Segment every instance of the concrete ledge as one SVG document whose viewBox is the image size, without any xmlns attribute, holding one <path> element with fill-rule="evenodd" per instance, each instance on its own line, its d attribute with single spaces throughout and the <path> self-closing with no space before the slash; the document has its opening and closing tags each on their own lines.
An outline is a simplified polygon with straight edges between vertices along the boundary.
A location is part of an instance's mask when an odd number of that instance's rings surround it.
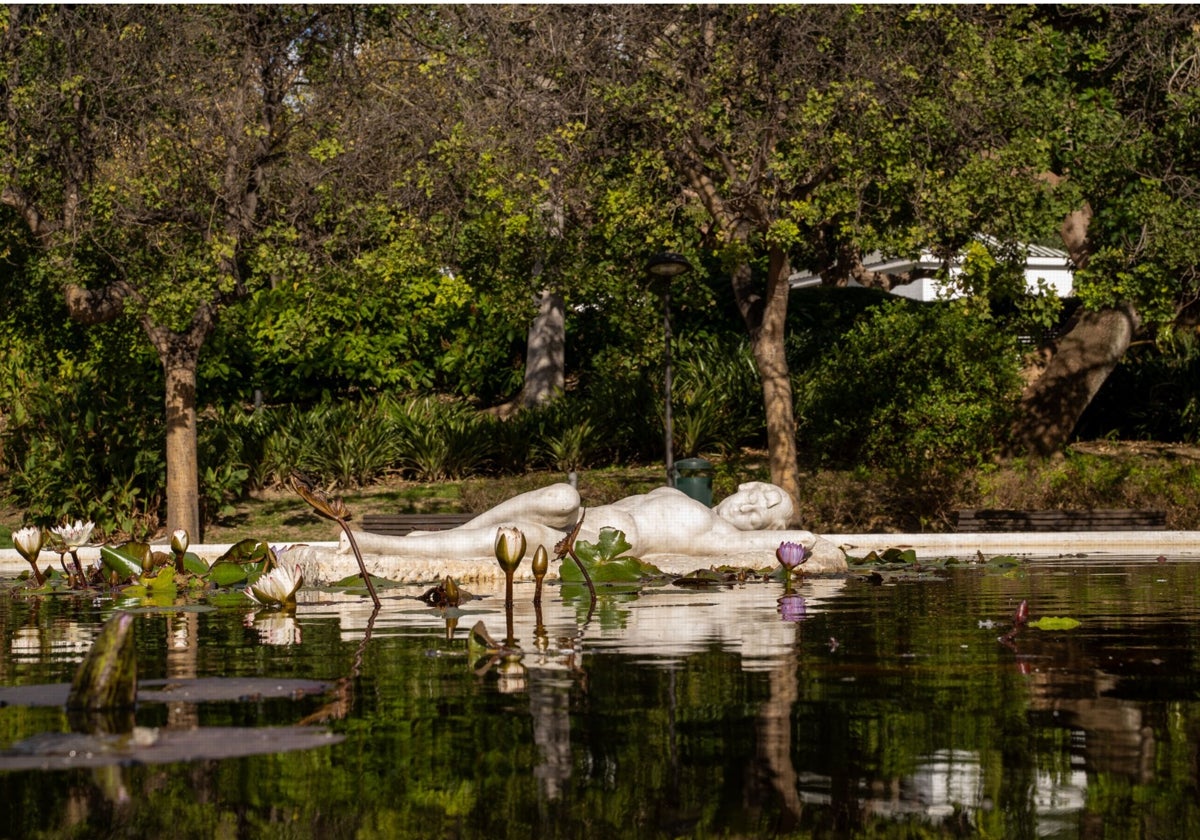
<svg viewBox="0 0 1200 840">
<path fill-rule="evenodd" d="M 1100 557 L 1137 557 L 1200 558 L 1200 531 L 1099 531 L 1084 532 L 896 534 L 831 534 L 822 536 L 853 557 L 861 557 L 872 551 L 880 551 L 890 548 L 914 549 L 919 556 L 927 559 L 953 557 L 972 559 L 981 554 L 988 557 L 1003 554 L 1029 558 L 1055 558 L 1067 555 L 1090 555 Z M 420 563 L 420 579 L 427 580 L 444 574 L 491 575 L 495 564 L 448 560 L 442 573 L 427 562 Z M 0 577 L 13 578 L 28 569 L 28 565 L 14 549 L 0 549 Z M 231 545 L 193 545 L 188 549 L 210 562 L 224 554 Z M 307 542 L 312 554 L 328 558 L 336 552 L 337 542 Z M 82 562 L 89 563 L 99 560 L 99 547 L 86 547 L 79 552 Z M 369 556 L 368 565 L 372 572 L 383 571 L 382 558 Z M 50 552 L 42 552 L 41 565 L 57 563 L 57 556 Z M 348 571 L 356 571 L 352 555 L 340 555 Z M 692 565 L 706 568 L 711 562 L 706 558 Z M 154 545 L 155 550 L 169 551 L 168 544 Z"/>
<path fill-rule="evenodd" d="M 850 534 L 825 536 L 853 557 L 860 557 L 874 550 L 878 551 L 892 547 L 915 549 L 919 556 L 972 558 L 981 553 L 986 556 L 1002 554 L 1032 557 L 1056 557 L 1073 554 L 1104 556 L 1165 556 L 1173 558 L 1200 557 L 1200 531 L 1074 531 L 1070 532 L 963 533 L 921 534 Z"/>
<path fill-rule="evenodd" d="M 12 578 L 29 569 L 29 565 L 15 549 L 0 549 L 0 577 Z M 210 563 L 220 557 L 231 548 L 232 544 L 190 545 L 188 550 Z M 79 556 L 82 563 L 87 564 L 98 562 L 100 557 L 100 546 L 87 546 L 80 549 Z M 48 550 L 43 550 L 38 563 L 43 569 L 48 565 L 58 565 L 58 555 Z M 313 547 L 332 550 L 337 548 L 338 542 L 313 542 L 305 544 Z M 153 550 L 170 553 L 169 543 L 152 544 Z M 288 542 L 275 544 L 281 547 L 286 547 Z"/>
</svg>

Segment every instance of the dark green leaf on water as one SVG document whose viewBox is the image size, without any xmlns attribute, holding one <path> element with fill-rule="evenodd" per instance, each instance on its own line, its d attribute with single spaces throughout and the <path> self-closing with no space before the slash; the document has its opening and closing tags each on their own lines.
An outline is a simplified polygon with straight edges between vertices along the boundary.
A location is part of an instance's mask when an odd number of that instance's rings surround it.
<svg viewBox="0 0 1200 840">
<path fill-rule="evenodd" d="M 202 577 L 207 575 L 209 571 L 209 567 L 205 561 L 197 555 L 191 552 L 184 553 L 183 562 L 185 571 L 191 574 Z"/>
<path fill-rule="evenodd" d="M 354 590 L 360 589 L 365 590 L 366 588 L 361 574 L 354 574 L 329 585 L 329 589 L 337 590 L 341 589 Z M 370 580 L 377 588 L 395 585 L 395 582 L 372 575 Z"/>
<path fill-rule="evenodd" d="M 253 539 L 245 539 L 233 545 L 215 561 L 214 566 L 218 563 L 227 562 L 238 564 L 258 564 L 268 560 L 271 556 L 269 545 L 261 541 Z"/>
<path fill-rule="evenodd" d="M 1008 568 L 1020 565 L 1021 561 L 1016 557 L 1009 555 L 998 555 L 989 559 L 987 562 L 989 566 L 1000 568 Z"/>
<path fill-rule="evenodd" d="M 582 540 L 577 541 L 575 545 L 576 554 L 591 570 L 593 563 L 607 563 L 620 557 L 632 548 L 621 530 L 606 527 L 601 529 L 595 544 Z"/>
<path fill-rule="evenodd" d="M 207 593 L 204 599 L 209 606 L 216 608 L 245 608 L 253 604 L 242 589 L 220 590 Z"/>
<path fill-rule="evenodd" d="M 847 558 L 849 563 L 853 565 L 904 565 L 917 563 L 916 551 L 912 549 L 902 549 L 891 547 L 880 552 L 872 551 L 861 558 Z"/>
<path fill-rule="evenodd" d="M 888 563 L 914 564 L 917 560 L 916 552 L 912 549 L 901 549 L 892 547 L 885 550 L 881 558 L 883 562 Z"/>
<path fill-rule="evenodd" d="M 250 571 L 242 564 L 219 560 L 213 564 L 209 571 L 208 576 L 211 582 L 220 587 L 226 587 L 247 581 L 250 576 Z"/>
<path fill-rule="evenodd" d="M 735 571 L 724 571 L 708 569 L 698 569 L 682 577 L 677 578 L 672 581 L 676 586 L 689 587 L 723 586 L 738 583 L 741 579 Z"/>
<path fill-rule="evenodd" d="M 619 529 L 602 528 L 595 544 L 581 540 L 576 543 L 575 552 L 580 562 L 584 565 L 595 584 L 626 584 L 637 583 L 647 578 L 662 574 L 658 568 L 635 557 L 624 555 L 632 547 Z M 563 559 L 560 575 L 564 584 L 583 583 L 583 576 L 573 559 Z"/>
<path fill-rule="evenodd" d="M 113 547 L 105 545 L 100 547 L 101 562 L 105 568 L 117 575 L 118 582 L 122 583 L 135 579 L 141 575 L 144 570 L 143 560 L 147 554 L 134 547 L 131 551 L 130 546 L 134 544 Z"/>
</svg>

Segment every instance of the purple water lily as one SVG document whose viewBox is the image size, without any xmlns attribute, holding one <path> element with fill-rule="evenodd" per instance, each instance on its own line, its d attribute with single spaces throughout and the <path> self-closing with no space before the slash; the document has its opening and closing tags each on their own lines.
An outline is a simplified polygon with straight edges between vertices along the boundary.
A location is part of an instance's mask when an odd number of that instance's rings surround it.
<svg viewBox="0 0 1200 840">
<path fill-rule="evenodd" d="M 787 571 L 791 572 L 808 560 L 811 555 L 810 550 L 800 542 L 782 542 L 776 552 L 777 558 Z"/>
</svg>

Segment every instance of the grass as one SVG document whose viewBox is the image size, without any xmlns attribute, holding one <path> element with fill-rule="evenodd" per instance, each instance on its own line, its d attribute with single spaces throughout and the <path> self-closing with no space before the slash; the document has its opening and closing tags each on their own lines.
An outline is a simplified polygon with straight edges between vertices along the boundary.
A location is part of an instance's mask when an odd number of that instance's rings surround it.
<svg viewBox="0 0 1200 840">
<path fill-rule="evenodd" d="M 1200 531 L 1200 447 L 1105 443 L 1076 445 L 1066 455 L 1044 461 L 1015 460 L 972 471 L 955 487 L 943 487 L 939 499 L 918 494 L 871 469 L 806 471 L 802 475 L 799 517 L 803 527 L 818 533 L 870 533 L 950 530 L 952 511 L 961 508 L 1077 509 L 1106 508 L 1158 508 L 1167 510 L 1167 528 Z M 477 513 L 519 493 L 564 480 L 562 473 L 540 472 L 514 476 L 428 483 L 395 480 L 340 494 L 356 520 L 373 513 L 456 512 Z M 288 543 L 337 540 L 338 525 L 317 515 L 290 489 L 259 491 L 237 505 L 233 514 L 207 526 L 203 541 L 218 544 L 253 538 Z M 596 506 L 662 485 L 662 467 L 628 466 L 583 471 L 578 485 L 586 506 Z M 728 459 L 715 459 L 714 497 L 717 501 L 732 492 L 741 481 L 770 479 L 764 452 L 747 452 Z M 11 531 L 23 524 L 19 510 L 0 510 L 0 547 L 11 547 Z"/>
</svg>

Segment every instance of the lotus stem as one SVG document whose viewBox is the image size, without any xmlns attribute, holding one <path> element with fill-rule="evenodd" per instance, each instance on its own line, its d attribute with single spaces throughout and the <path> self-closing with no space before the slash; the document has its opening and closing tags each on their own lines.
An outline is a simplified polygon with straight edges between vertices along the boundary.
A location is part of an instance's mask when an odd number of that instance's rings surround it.
<svg viewBox="0 0 1200 840">
<path fill-rule="evenodd" d="M 343 518 L 335 519 L 347 537 L 356 559 L 362 577 L 375 608 L 380 609 L 381 602 L 365 565 L 361 552 L 354 536 L 348 524 Z"/>
</svg>

